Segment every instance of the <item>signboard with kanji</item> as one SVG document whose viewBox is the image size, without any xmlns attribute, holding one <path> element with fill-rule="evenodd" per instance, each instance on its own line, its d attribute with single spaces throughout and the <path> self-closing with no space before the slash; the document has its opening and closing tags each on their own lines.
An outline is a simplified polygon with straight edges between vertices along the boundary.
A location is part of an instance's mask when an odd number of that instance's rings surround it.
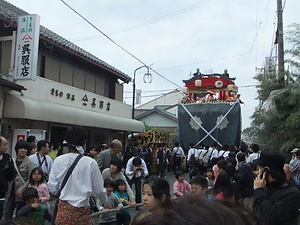
<svg viewBox="0 0 300 225">
<path fill-rule="evenodd" d="M 14 79 L 17 80 L 24 79 L 28 79 L 35 80 L 37 71 L 38 51 L 39 38 L 40 24 L 40 17 L 37 15 L 25 15 L 19 17 L 18 20 L 17 41 L 16 45 L 15 64 L 15 68 Z"/>
<path fill-rule="evenodd" d="M 152 130 L 144 133 L 140 133 L 137 137 L 137 141 L 139 145 L 141 145 L 145 146 L 151 143 L 169 143 L 170 139 L 169 138 L 169 133 L 161 131 Z"/>
</svg>

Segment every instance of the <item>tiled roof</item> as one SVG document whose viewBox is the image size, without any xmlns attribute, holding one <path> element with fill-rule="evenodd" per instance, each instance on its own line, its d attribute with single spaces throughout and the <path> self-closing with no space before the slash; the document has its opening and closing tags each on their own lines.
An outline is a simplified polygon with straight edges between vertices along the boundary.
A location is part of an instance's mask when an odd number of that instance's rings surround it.
<svg viewBox="0 0 300 225">
<path fill-rule="evenodd" d="M 145 110 L 139 110 L 135 109 L 135 112 L 137 112 L 137 114 L 135 114 L 135 119 L 138 120 L 148 115 L 155 113 L 157 113 L 172 120 L 177 122 L 177 117 L 171 113 L 162 109 L 161 109 L 157 107 L 154 107 L 156 108 Z"/>
<path fill-rule="evenodd" d="M 62 46 L 62 47 L 71 51 L 75 54 L 77 54 L 89 60 L 90 61 L 99 65 L 99 67 L 103 67 L 119 76 L 120 79 L 126 82 L 127 82 L 131 81 L 131 77 L 124 73 L 98 58 L 92 54 L 79 47 L 73 43 L 55 33 L 48 29 L 42 26 L 40 26 L 40 35 L 48 40 L 53 42 L 58 45 Z M 11 22 L 11 25 L 16 27 L 17 26 L 17 22 L 18 16 L 22 15 L 26 15 L 30 13 L 28 13 L 3 0 L 0 0 L 0 17 L 2 17 Z"/>
</svg>

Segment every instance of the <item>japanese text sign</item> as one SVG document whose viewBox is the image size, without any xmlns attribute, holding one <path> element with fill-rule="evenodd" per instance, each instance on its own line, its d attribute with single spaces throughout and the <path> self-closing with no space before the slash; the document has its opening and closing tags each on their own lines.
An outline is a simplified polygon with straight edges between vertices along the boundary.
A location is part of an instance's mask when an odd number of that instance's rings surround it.
<svg viewBox="0 0 300 225">
<path fill-rule="evenodd" d="M 40 24 L 40 17 L 37 15 L 27 15 L 23 16 L 18 17 L 17 43 L 16 43 L 15 66 L 15 73 L 14 80 L 21 79 L 28 79 L 35 80 L 37 71 L 38 51 L 39 38 Z"/>
</svg>

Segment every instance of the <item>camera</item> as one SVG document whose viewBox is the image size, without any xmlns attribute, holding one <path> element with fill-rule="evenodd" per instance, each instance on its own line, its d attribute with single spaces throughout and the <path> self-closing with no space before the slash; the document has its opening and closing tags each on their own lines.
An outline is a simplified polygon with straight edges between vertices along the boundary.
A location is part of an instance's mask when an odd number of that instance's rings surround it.
<svg viewBox="0 0 300 225">
<path fill-rule="evenodd" d="M 47 183 L 49 179 L 49 174 L 45 172 L 44 173 L 44 178 Z"/>
</svg>

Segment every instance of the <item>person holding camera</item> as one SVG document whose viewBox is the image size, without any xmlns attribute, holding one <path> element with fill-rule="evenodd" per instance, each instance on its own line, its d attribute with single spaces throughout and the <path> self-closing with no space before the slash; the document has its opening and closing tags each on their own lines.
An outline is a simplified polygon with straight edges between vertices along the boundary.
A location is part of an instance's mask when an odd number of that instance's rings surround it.
<svg viewBox="0 0 300 225">
<path fill-rule="evenodd" d="M 300 207 L 300 193 L 297 188 L 290 186 L 287 182 L 285 174 L 283 168 L 285 162 L 285 158 L 279 151 L 273 150 L 265 150 L 261 152 L 259 159 L 254 162 L 258 165 L 259 171 L 259 176 L 255 179 L 254 184 L 254 209 L 258 215 L 261 220 L 263 225 L 281 225 L 283 224 L 288 225 L 297 224 L 298 211 Z"/>
<path fill-rule="evenodd" d="M 133 182 L 135 185 L 135 191 L 136 195 L 135 200 L 136 198 L 136 203 L 141 203 L 141 185 L 142 177 L 146 177 L 150 174 L 149 173 L 147 169 L 147 166 L 144 160 L 138 157 L 133 157 L 128 160 L 126 167 L 125 176 L 126 174 L 127 181 L 131 189 Z M 139 210 L 138 206 L 137 209 L 138 210 Z"/>
<path fill-rule="evenodd" d="M 44 173 L 45 177 L 45 181 L 48 182 L 50 172 L 53 165 L 53 161 L 51 157 L 48 154 L 50 149 L 49 148 L 49 144 L 47 140 L 39 140 L 37 144 L 37 153 L 29 156 L 29 158 L 32 162 L 34 165 L 34 167 L 41 167 Z"/>
</svg>

